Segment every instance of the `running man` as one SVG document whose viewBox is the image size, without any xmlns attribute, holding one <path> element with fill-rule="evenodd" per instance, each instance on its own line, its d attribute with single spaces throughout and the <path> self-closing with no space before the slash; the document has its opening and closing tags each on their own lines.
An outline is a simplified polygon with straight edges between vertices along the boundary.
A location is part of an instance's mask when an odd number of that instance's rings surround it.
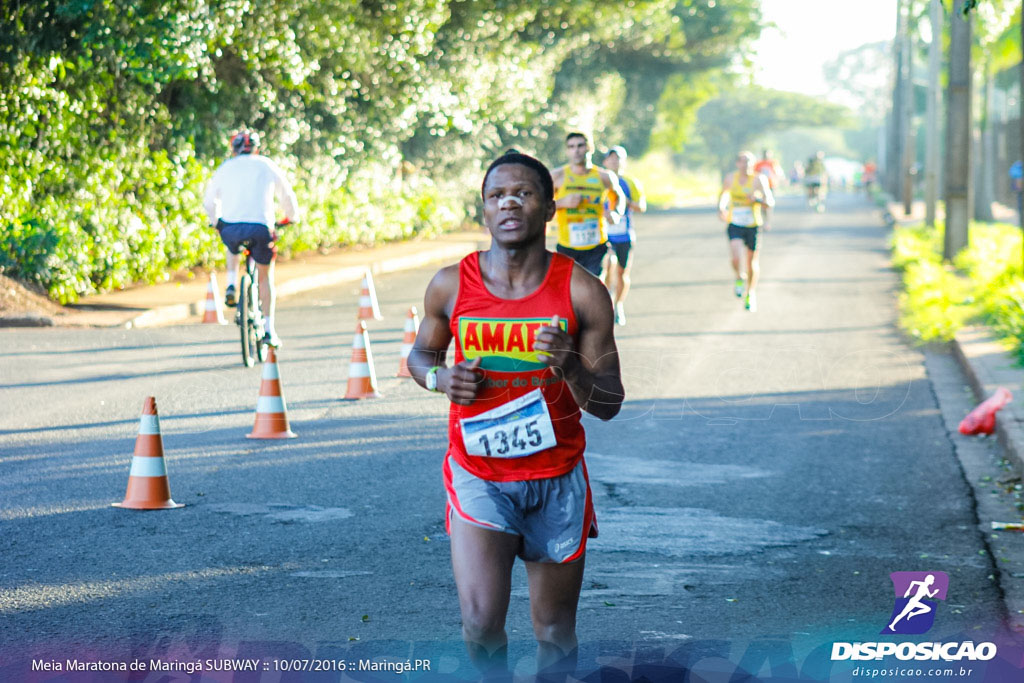
<svg viewBox="0 0 1024 683">
<path fill-rule="evenodd" d="M 779 162 L 775 159 L 772 151 L 764 148 L 762 158 L 755 165 L 754 170 L 756 173 L 766 178 L 769 188 L 775 193 L 785 178 L 785 174 Z M 763 226 L 765 230 L 770 229 L 770 212 L 768 207 L 763 207 Z"/>
<path fill-rule="evenodd" d="M 510 599 L 512 567 L 517 556 L 525 560 L 539 670 L 569 672 L 575 669 L 577 641 L 575 627 L 587 539 L 598 534 L 583 454 L 585 443 L 581 409 L 605 421 L 618 414 L 624 395 L 615 343 L 612 310 L 606 288 L 568 257 L 545 250 L 546 224 L 555 214 L 553 183 L 548 169 L 538 160 L 511 150 L 490 164 L 483 181 L 484 221 L 492 236 L 492 246 L 438 272 L 426 289 L 423 320 L 408 362 L 415 381 L 429 390 L 446 394 L 450 401 L 449 442 L 442 469 L 448 498 L 446 517 L 467 651 L 482 671 L 507 675 L 507 635 L 504 628 Z M 446 364 L 446 349 L 454 337 L 454 365 Z"/>
<path fill-rule="evenodd" d="M 754 168 L 755 172 L 766 177 L 770 187 L 774 192 L 785 179 L 784 171 L 771 150 L 764 148 L 761 160 L 756 163 Z"/>
<path fill-rule="evenodd" d="M 636 240 L 636 235 L 633 223 L 633 213 L 645 213 L 647 206 L 646 198 L 641 187 L 634 179 L 623 176 L 621 171 L 626 162 L 627 152 L 622 146 L 614 146 L 609 151 L 603 163 L 604 167 L 616 175 L 626 202 L 626 207 L 618 223 L 608 225 L 607 232 L 612 258 L 605 277 L 606 286 L 612 293 L 615 315 L 615 322 L 620 325 L 625 325 L 624 301 L 629 290 L 632 247 Z"/>
<path fill-rule="evenodd" d="M 557 251 L 571 258 L 596 277 L 601 278 L 604 259 L 607 249 L 607 225 L 618 223 L 625 206 L 625 201 L 620 192 L 618 180 L 613 173 L 592 164 L 590 141 L 582 132 L 570 132 L 565 140 L 569 164 L 554 170 L 552 174 L 555 189 L 556 221 L 558 232 Z M 605 209 L 601 199 L 607 190 L 609 208 Z"/>
<path fill-rule="evenodd" d="M 237 304 L 236 289 L 240 257 L 239 252 L 241 244 L 248 241 L 250 252 L 257 265 L 261 309 L 265 323 L 263 343 L 277 348 L 281 344 L 274 323 L 276 297 L 274 287 L 274 263 L 276 259 L 275 196 L 288 222 L 298 221 L 299 209 L 295 193 L 280 168 L 268 158 L 259 154 L 260 139 L 257 133 L 244 130 L 235 134 L 231 140 L 232 156 L 216 170 L 206 191 L 204 205 L 211 225 L 215 226 L 227 250 L 227 284 L 224 303 L 231 308 Z"/>
<path fill-rule="evenodd" d="M 734 292 L 737 297 L 744 297 L 744 279 L 746 284 L 744 303 L 746 310 L 753 312 L 757 311 L 756 290 L 759 274 L 758 231 L 763 222 L 762 210 L 774 206 L 774 198 L 765 178 L 754 172 L 755 157 L 753 153 L 746 151 L 739 154 L 736 160 L 736 171 L 725 175 L 718 202 L 720 219 L 729 224 L 727 229 L 732 267 L 736 276 Z"/>
<path fill-rule="evenodd" d="M 895 625 L 904 618 L 909 621 L 913 617 L 924 614 L 932 611 L 932 607 L 922 602 L 923 598 L 931 598 L 940 592 L 938 588 L 933 591 L 929 591 L 929 587 L 935 582 L 935 576 L 930 574 L 922 581 L 914 581 L 910 583 L 903 597 L 905 598 L 910 597 L 910 593 L 917 587 L 917 592 L 910 599 L 898 616 L 892 622 L 888 627 L 889 631 L 895 631 Z"/>
</svg>

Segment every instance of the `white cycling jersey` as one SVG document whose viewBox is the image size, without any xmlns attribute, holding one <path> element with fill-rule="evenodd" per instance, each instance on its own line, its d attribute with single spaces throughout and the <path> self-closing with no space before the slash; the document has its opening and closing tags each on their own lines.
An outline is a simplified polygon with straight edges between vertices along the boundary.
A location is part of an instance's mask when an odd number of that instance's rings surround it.
<svg viewBox="0 0 1024 683">
<path fill-rule="evenodd" d="M 205 194 L 204 205 L 211 224 L 215 225 L 219 219 L 229 223 L 257 223 L 272 227 L 275 222 L 275 197 L 280 204 L 282 212 L 290 221 L 297 221 L 299 217 L 298 202 L 290 184 L 278 166 L 266 156 L 252 154 L 240 154 L 224 162 L 215 172 Z"/>
</svg>

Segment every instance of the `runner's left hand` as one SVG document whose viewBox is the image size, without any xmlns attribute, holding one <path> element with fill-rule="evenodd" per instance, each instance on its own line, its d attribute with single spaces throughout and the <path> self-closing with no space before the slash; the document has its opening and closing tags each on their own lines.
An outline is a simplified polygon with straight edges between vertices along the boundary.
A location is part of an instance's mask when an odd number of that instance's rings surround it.
<svg viewBox="0 0 1024 683">
<path fill-rule="evenodd" d="M 575 350 L 573 338 L 559 326 L 559 315 L 554 315 L 550 324 L 540 328 L 535 336 L 534 350 L 538 352 L 538 358 L 539 362 L 560 370 L 563 377 L 572 376 L 580 369 L 580 360 Z"/>
</svg>

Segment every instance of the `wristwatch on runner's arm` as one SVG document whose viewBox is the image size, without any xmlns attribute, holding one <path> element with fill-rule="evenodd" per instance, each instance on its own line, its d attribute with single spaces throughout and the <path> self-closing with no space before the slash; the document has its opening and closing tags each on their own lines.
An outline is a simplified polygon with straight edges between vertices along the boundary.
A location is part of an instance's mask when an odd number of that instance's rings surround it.
<svg viewBox="0 0 1024 683">
<path fill-rule="evenodd" d="M 425 388 L 433 392 L 440 392 L 437 386 L 438 383 L 437 372 L 440 366 L 434 366 L 425 374 Z"/>
</svg>

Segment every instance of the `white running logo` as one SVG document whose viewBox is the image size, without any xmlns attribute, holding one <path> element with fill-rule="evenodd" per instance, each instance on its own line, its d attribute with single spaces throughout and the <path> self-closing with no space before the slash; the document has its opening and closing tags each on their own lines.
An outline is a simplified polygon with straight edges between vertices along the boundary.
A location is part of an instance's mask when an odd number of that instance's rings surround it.
<svg viewBox="0 0 1024 683">
<path fill-rule="evenodd" d="M 914 581 L 910 583 L 903 597 L 905 598 L 910 597 L 911 592 L 917 587 L 917 591 L 897 617 L 892 622 L 888 627 L 890 631 L 895 631 L 895 625 L 904 618 L 909 621 L 913 617 L 931 612 L 933 608 L 922 602 L 923 598 L 933 598 L 939 591 L 938 587 L 933 591 L 928 590 L 935 581 L 935 576 L 929 573 L 923 581 Z"/>
</svg>

